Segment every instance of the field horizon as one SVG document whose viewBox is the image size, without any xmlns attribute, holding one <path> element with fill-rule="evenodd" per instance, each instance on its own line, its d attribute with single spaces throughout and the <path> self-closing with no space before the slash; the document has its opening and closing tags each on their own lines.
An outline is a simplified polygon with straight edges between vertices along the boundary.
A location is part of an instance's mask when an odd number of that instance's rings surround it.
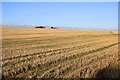
<svg viewBox="0 0 120 80">
<path fill-rule="evenodd" d="M 118 32 L 118 29 L 88 29 L 80 28 L 76 28 L 64 27 L 55 27 L 59 29 L 72 30 L 91 30 L 95 31 L 93 30 L 102 31 L 113 31 Z M 7 25 L 9 26 L 2 25 L 4 26 L 0 26 L 2 28 L 32 28 L 32 29 L 36 27 L 37 26 L 26 26 L 28 25 L 24 26 L 13 26 Z M 43 29 L 51 29 L 51 27 L 49 26 L 46 27 L 46 28 Z M 40 29 L 41 29 L 41 28 L 40 27 Z"/>
</svg>

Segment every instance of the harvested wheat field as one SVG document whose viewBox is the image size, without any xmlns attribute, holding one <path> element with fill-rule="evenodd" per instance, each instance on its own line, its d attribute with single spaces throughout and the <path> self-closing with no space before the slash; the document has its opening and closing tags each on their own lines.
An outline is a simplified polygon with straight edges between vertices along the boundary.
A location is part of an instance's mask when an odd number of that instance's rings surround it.
<svg viewBox="0 0 120 80">
<path fill-rule="evenodd" d="M 2 74 L 3 78 L 55 78 L 102 78 L 100 77 L 109 78 L 118 78 L 119 76 L 119 70 L 118 65 L 119 61 L 118 54 L 118 46 L 120 42 L 118 42 L 118 36 L 117 32 L 93 30 L 75 30 L 55 29 L 44 29 L 24 28 L 2 28 Z"/>
</svg>

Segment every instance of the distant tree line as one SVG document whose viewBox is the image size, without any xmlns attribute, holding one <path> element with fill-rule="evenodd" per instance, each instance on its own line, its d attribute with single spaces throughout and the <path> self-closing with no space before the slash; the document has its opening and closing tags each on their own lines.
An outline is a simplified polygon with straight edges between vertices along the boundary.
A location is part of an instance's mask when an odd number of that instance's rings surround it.
<svg viewBox="0 0 120 80">
<path fill-rule="evenodd" d="M 34 28 L 47 28 L 44 26 L 37 26 Z"/>
<path fill-rule="evenodd" d="M 57 28 L 52 26 L 51 29 L 59 29 Z"/>
<path fill-rule="evenodd" d="M 34 28 L 47 28 L 44 26 L 37 26 Z M 58 28 L 51 26 L 53 27 L 49 27 L 52 29 L 58 29 Z"/>
</svg>

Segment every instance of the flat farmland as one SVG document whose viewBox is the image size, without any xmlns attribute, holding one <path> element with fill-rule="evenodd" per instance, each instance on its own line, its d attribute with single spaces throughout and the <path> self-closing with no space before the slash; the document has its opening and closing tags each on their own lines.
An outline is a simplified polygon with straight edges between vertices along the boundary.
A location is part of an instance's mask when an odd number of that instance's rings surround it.
<svg viewBox="0 0 120 80">
<path fill-rule="evenodd" d="M 113 78 L 118 78 L 119 76 L 119 72 L 118 65 L 119 61 L 118 54 L 118 47 L 120 43 L 118 40 L 118 33 L 116 32 L 111 31 L 93 30 L 75 30 L 55 29 L 50 29 L 20 28 L 2 28 L 2 77 L 5 78 L 57 78 L 98 78 L 102 77 Z"/>
</svg>

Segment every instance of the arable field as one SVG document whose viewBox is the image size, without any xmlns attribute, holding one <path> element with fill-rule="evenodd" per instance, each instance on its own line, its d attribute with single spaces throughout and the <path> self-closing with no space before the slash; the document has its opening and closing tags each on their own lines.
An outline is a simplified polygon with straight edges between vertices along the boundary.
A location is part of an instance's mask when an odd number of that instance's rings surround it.
<svg viewBox="0 0 120 80">
<path fill-rule="evenodd" d="M 11 78 L 11 77 L 15 78 L 19 77 L 28 78 L 97 78 L 104 77 L 115 78 L 119 77 L 119 70 L 118 65 L 119 61 L 118 54 L 118 46 L 120 43 L 118 40 L 118 36 L 117 32 L 93 30 L 74 30 L 54 29 L 44 29 L 24 28 L 2 28 L 2 77 L 5 78 Z"/>
</svg>

